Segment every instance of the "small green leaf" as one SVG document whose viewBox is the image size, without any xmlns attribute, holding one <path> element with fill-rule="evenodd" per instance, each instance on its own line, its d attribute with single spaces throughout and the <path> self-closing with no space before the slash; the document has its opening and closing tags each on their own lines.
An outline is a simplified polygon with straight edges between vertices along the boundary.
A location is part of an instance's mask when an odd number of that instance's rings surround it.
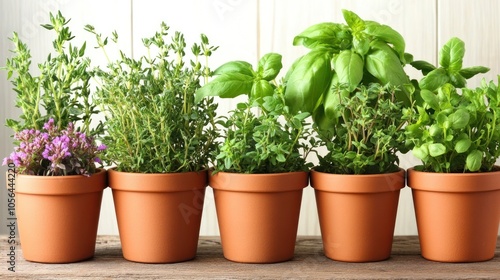
<svg viewBox="0 0 500 280">
<path fill-rule="evenodd" d="M 486 67 L 480 66 L 476 66 L 474 67 L 470 67 L 464 68 L 459 71 L 459 74 L 466 79 L 469 79 L 480 73 L 487 73 L 490 69 Z"/>
<path fill-rule="evenodd" d="M 198 102 L 202 99 L 208 96 L 218 96 L 222 98 L 233 98 L 240 95 L 245 94 L 250 94 L 252 88 L 253 82 L 253 78 L 247 75 L 239 73 L 224 73 L 208 83 L 201 88 L 196 91 L 196 102 Z"/>
<path fill-rule="evenodd" d="M 412 151 L 412 153 L 413 155 L 421 160 L 425 160 L 428 157 L 429 153 L 428 149 L 426 145 L 423 145 L 419 147 L 414 147 Z"/>
<path fill-rule="evenodd" d="M 481 168 L 482 162 L 483 153 L 482 152 L 478 150 L 473 150 L 475 151 L 470 152 L 467 157 L 466 160 L 466 168 L 472 172 L 477 171 Z"/>
<path fill-rule="evenodd" d="M 429 144 L 429 155 L 433 157 L 436 157 L 442 155 L 446 153 L 446 148 L 443 144 L 439 143 L 431 143 L 433 144 Z"/>
<path fill-rule="evenodd" d="M 270 96 L 273 94 L 274 90 L 272 86 L 270 85 L 268 81 L 264 80 L 261 80 L 254 82 L 251 89 L 250 98 L 254 100 L 257 100 L 266 96 Z"/>
<path fill-rule="evenodd" d="M 431 109 L 438 110 L 439 108 L 439 101 L 437 96 L 432 92 L 426 89 L 422 89 L 421 92 L 421 96 L 422 98 Z"/>
<path fill-rule="evenodd" d="M 389 44 L 391 44 L 399 56 L 400 60 L 404 62 L 405 60 L 405 43 L 404 39 L 401 34 L 389 26 L 380 24 L 372 21 L 366 23 L 366 27 L 363 32 Z"/>
<path fill-rule="evenodd" d="M 431 71 L 419 81 L 419 85 L 421 89 L 426 89 L 432 91 L 434 91 L 449 81 L 449 78 L 447 74 L 445 69 L 441 68 L 438 68 Z"/>
<path fill-rule="evenodd" d="M 426 75 L 433 70 L 437 68 L 436 67 L 430 63 L 425 61 L 414 61 L 409 63 L 416 69 L 421 71 L 423 75 Z"/>
<path fill-rule="evenodd" d="M 349 27 L 353 30 L 353 34 L 361 31 L 365 29 L 365 23 L 358 15 L 351 11 L 343 9 L 342 11 L 344 19 Z"/>
<path fill-rule="evenodd" d="M 440 65 L 446 69 L 451 73 L 459 71 L 462 67 L 463 58 L 465 53 L 465 43 L 457 37 L 453 37 L 443 46 L 439 53 L 440 61 L 439 60 Z"/>
<path fill-rule="evenodd" d="M 279 73 L 282 67 L 282 57 L 280 54 L 274 53 L 269 53 L 265 55 L 259 60 L 258 66 L 258 70 L 257 72 L 261 75 L 262 79 L 269 81 L 273 80 Z"/>
<path fill-rule="evenodd" d="M 253 77 L 254 76 L 254 72 L 250 63 L 243 61 L 232 61 L 224 64 L 220 66 L 214 71 L 214 75 L 221 75 L 227 73 L 238 73 L 249 76 Z"/>
<path fill-rule="evenodd" d="M 458 110 L 448 116 L 448 119 L 451 124 L 452 129 L 461 129 L 466 127 L 469 122 L 470 116 L 470 114 L 464 109 L 458 109 Z"/>
<path fill-rule="evenodd" d="M 348 85 L 348 90 L 353 91 L 358 85 L 361 81 L 363 76 L 363 67 L 364 63 L 360 55 L 350 50 L 343 50 L 335 59 L 334 68 L 336 73 L 338 77 L 338 81 L 340 84 L 344 84 Z"/>
<path fill-rule="evenodd" d="M 464 153 L 468 150 L 472 143 L 472 142 L 469 138 L 465 138 L 456 142 L 455 147 L 455 151 L 458 153 Z"/>
</svg>

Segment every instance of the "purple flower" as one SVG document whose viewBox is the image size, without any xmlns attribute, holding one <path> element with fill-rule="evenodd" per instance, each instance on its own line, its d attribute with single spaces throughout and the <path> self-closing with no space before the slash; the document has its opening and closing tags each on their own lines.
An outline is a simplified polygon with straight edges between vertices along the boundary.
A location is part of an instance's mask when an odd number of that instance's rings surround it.
<svg viewBox="0 0 500 280">
<path fill-rule="evenodd" d="M 14 138 L 19 141 L 19 146 L 15 148 L 11 155 L 3 160 L 3 166 L 11 163 L 15 164 L 18 172 L 22 174 L 43 175 L 50 175 L 54 176 L 63 175 L 73 175 L 78 174 L 89 176 L 96 170 L 95 162 L 100 163 L 102 161 L 96 155 L 107 147 L 103 145 L 97 146 L 93 138 L 75 130 L 74 126 L 71 122 L 66 129 L 61 130 L 55 126 L 53 118 L 43 125 L 42 132 L 31 128 L 15 133 Z"/>
</svg>

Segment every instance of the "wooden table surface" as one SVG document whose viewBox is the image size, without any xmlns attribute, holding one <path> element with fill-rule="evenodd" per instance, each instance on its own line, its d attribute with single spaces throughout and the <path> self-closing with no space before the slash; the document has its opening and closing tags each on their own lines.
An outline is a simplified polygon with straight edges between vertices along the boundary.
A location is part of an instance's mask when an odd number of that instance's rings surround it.
<svg viewBox="0 0 500 280">
<path fill-rule="evenodd" d="M 442 263 L 425 260 L 420 255 L 419 243 L 417 236 L 395 236 L 391 258 L 385 261 L 368 263 L 349 263 L 333 261 L 323 255 L 321 237 L 298 237 L 296 245 L 295 258 L 287 262 L 272 264 L 244 264 L 232 262 L 224 259 L 219 237 L 200 237 L 197 257 L 193 260 L 181 263 L 169 264 L 146 264 L 130 262 L 122 258 L 119 236 L 98 236 L 95 257 L 89 260 L 70 264 L 44 264 L 28 262 L 23 259 L 21 250 L 18 245 L 16 253 L 16 272 L 8 271 L 7 254 L 7 237 L 3 235 L 0 239 L 1 244 L 0 269 L 0 279 L 162 279 L 500 279 L 500 236 L 497 244 L 495 258 L 489 261 L 476 263 Z"/>
</svg>

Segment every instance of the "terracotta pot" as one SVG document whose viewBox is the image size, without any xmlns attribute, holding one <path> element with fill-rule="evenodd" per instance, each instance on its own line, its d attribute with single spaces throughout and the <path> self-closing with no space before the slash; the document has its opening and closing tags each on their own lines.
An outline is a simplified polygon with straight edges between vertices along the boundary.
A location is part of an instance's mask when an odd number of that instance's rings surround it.
<svg viewBox="0 0 500 280">
<path fill-rule="evenodd" d="M 473 262 L 489 260 L 494 257 L 500 218 L 500 171 L 481 173 L 442 173 L 420 172 L 413 169 L 408 169 L 408 186 L 412 188 L 412 192 L 422 255 L 426 259 L 443 262 Z"/>
<path fill-rule="evenodd" d="M 315 189 L 315 193 L 319 219 L 325 255 L 330 259 L 349 262 L 361 262 L 380 261 L 389 258 L 391 253 L 394 230 L 400 191 L 405 185 L 405 173 L 403 169 L 398 172 L 385 174 L 363 175 L 348 175 L 324 173 L 312 170 L 311 175 L 311 186 Z"/>
<path fill-rule="evenodd" d="M 109 173 L 109 184 L 112 191 L 121 243 L 124 258 L 131 261 L 147 263 L 169 263 L 185 261 L 192 259 L 196 256 L 204 199 L 205 190 L 207 185 L 207 171 L 178 173 L 152 174 L 119 172 L 112 169 Z"/>
<path fill-rule="evenodd" d="M 69 176 L 48 176 L 16 175 L 15 183 L 16 211 L 20 241 L 24 258 L 29 261 L 47 263 L 66 263 L 80 261 L 93 257 L 94 253 L 103 190 L 107 185 L 107 173 L 104 169 L 89 177 L 79 175 Z"/>
<path fill-rule="evenodd" d="M 285 261 L 293 258 L 303 189 L 308 185 L 308 172 L 298 172 L 271 174 L 241 174 L 220 172 L 215 175 L 209 177 L 209 184 L 214 190 L 214 195 L 223 252 L 225 258 L 232 261 L 246 263 L 272 263 Z"/>
</svg>

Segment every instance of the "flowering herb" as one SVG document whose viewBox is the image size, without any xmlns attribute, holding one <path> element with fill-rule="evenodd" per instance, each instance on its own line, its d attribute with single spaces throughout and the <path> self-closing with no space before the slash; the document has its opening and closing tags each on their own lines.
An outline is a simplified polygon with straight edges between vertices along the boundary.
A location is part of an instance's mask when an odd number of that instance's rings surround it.
<svg viewBox="0 0 500 280">
<path fill-rule="evenodd" d="M 18 174 L 38 175 L 45 176 L 78 175 L 91 176 L 96 170 L 95 162 L 102 163 L 98 155 L 102 151 L 106 149 L 106 145 L 96 145 L 93 137 L 81 132 L 76 131 L 73 123 L 69 123 L 66 129 L 59 130 L 56 125 L 54 119 L 50 119 L 47 123 L 44 124 L 42 130 L 30 129 L 25 129 L 16 133 L 13 138 L 19 142 L 19 146 L 15 147 L 14 152 L 8 157 L 3 160 L 3 166 L 12 163 L 16 166 Z"/>
</svg>

